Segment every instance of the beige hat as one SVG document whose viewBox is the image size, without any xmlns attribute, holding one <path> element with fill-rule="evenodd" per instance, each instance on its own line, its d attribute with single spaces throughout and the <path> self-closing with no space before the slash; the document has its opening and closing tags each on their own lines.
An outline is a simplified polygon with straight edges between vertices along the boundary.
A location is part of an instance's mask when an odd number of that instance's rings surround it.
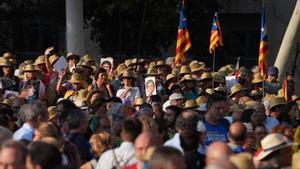
<svg viewBox="0 0 300 169">
<path fill-rule="evenodd" d="M 185 103 L 183 108 L 186 109 L 194 109 L 198 108 L 198 105 L 196 101 L 194 100 L 187 100 Z"/>
<path fill-rule="evenodd" d="M 93 67 L 90 65 L 85 61 L 81 62 L 81 63 L 77 65 L 77 67 L 81 67 L 86 68 L 90 70 L 92 73 L 94 71 Z"/>
<path fill-rule="evenodd" d="M 126 59 L 124 62 L 127 67 L 131 66 L 132 64 L 132 60 L 130 59 Z"/>
<path fill-rule="evenodd" d="M 135 99 L 134 102 L 134 106 L 141 106 L 144 102 L 143 98 L 139 97 Z"/>
<path fill-rule="evenodd" d="M 119 76 L 123 74 L 123 72 L 128 70 L 131 68 L 128 67 L 123 63 L 119 65 L 118 66 L 116 69 L 117 75 Z"/>
<path fill-rule="evenodd" d="M 223 83 L 227 80 L 225 80 L 225 75 L 224 77 L 221 73 L 217 72 L 213 72 L 212 75 L 215 82 L 219 83 Z"/>
<path fill-rule="evenodd" d="M 210 95 L 211 95 L 215 92 L 214 89 L 210 88 L 207 88 L 205 91 L 205 93 L 209 94 Z"/>
<path fill-rule="evenodd" d="M 122 78 L 135 78 L 134 73 L 132 70 L 127 70 L 123 72 Z"/>
<path fill-rule="evenodd" d="M 157 61 L 155 66 L 157 67 L 162 66 L 169 66 L 167 65 L 165 60 L 159 60 Z"/>
<path fill-rule="evenodd" d="M 195 81 L 195 80 L 192 76 L 191 74 L 185 74 L 184 76 L 180 81 L 181 83 L 187 81 Z"/>
<path fill-rule="evenodd" d="M 156 62 L 152 62 L 149 64 L 149 68 L 154 67 L 156 64 Z"/>
<path fill-rule="evenodd" d="M 291 169 L 300 169 L 300 152 L 295 152 L 292 157 L 292 160 Z"/>
<path fill-rule="evenodd" d="M 89 54 L 85 54 L 82 58 L 85 62 L 93 61 L 97 61 L 97 59 L 96 59 L 90 55 Z"/>
<path fill-rule="evenodd" d="M 166 82 L 170 80 L 171 79 L 176 79 L 176 75 L 173 74 L 173 73 L 169 73 L 171 74 L 168 74 L 166 78 Z"/>
<path fill-rule="evenodd" d="M 206 104 L 208 100 L 207 97 L 203 96 L 199 96 L 196 100 L 196 101 L 199 106 L 203 104 Z"/>
<path fill-rule="evenodd" d="M 11 98 L 4 99 L 2 103 L 7 105 L 11 107 L 16 99 L 18 98 L 16 97 L 9 97 Z"/>
<path fill-rule="evenodd" d="M 32 60 L 28 59 L 30 60 L 25 60 L 24 63 L 26 65 L 33 64 L 34 63 L 33 60 Z"/>
<path fill-rule="evenodd" d="M 0 66 L 3 67 L 12 67 L 13 66 L 11 62 L 7 59 L 3 58 L 1 58 L 0 61 Z"/>
<path fill-rule="evenodd" d="M 72 73 L 71 79 L 67 82 L 74 83 L 81 83 L 81 85 L 83 81 L 81 75 L 78 73 L 74 73 L 73 75 Z"/>
<path fill-rule="evenodd" d="M 48 109 L 48 121 L 49 121 L 54 118 L 58 115 L 57 111 L 56 106 L 52 106 L 48 107 L 47 111 Z"/>
<path fill-rule="evenodd" d="M 262 83 L 264 81 L 261 75 L 260 74 L 256 74 L 253 79 L 252 82 L 254 84 L 258 83 Z"/>
<path fill-rule="evenodd" d="M 24 72 L 33 72 L 38 71 L 34 68 L 36 67 L 32 64 L 29 64 L 25 66 L 25 68 L 21 71 Z"/>
<path fill-rule="evenodd" d="M 281 105 L 285 105 L 287 102 L 284 97 L 273 97 L 275 98 L 271 98 L 270 102 L 269 109 L 271 109 L 277 106 Z"/>
<path fill-rule="evenodd" d="M 230 75 L 234 73 L 234 70 L 232 69 L 227 65 L 228 66 L 224 66 L 219 69 L 218 72 L 225 76 L 226 76 Z"/>
<path fill-rule="evenodd" d="M 189 67 L 185 65 L 181 66 L 179 73 L 180 75 L 189 74 L 191 73 L 191 71 L 190 67 Z"/>
<path fill-rule="evenodd" d="M 286 138 L 281 134 L 276 133 L 272 133 L 270 134 L 269 134 L 261 140 L 261 143 L 262 151 L 261 151 L 253 158 L 256 160 L 261 160 L 265 158 L 273 152 L 277 151 L 278 150 L 282 149 L 289 146 L 296 145 L 293 143 L 288 142 Z"/>
<path fill-rule="evenodd" d="M 49 58 L 49 61 L 52 66 L 60 57 L 58 55 L 54 54 L 55 55 L 51 55 Z"/>
<path fill-rule="evenodd" d="M 39 57 L 35 60 L 34 65 L 45 64 L 45 56 L 43 55 L 39 55 L 41 56 L 37 56 Z"/>
<path fill-rule="evenodd" d="M 67 59 L 68 60 L 72 58 L 78 59 L 79 60 L 80 59 L 80 55 L 70 52 L 67 54 L 66 60 Z"/>
<path fill-rule="evenodd" d="M 204 72 L 201 76 L 200 78 L 201 80 L 200 81 L 208 79 L 212 79 L 212 73 L 208 72 Z"/>
<path fill-rule="evenodd" d="M 150 67 L 147 71 L 146 76 L 157 76 L 158 75 L 156 67 Z"/>
<path fill-rule="evenodd" d="M 190 66 L 192 74 L 193 73 L 199 71 L 203 69 L 205 65 L 198 64 L 200 63 L 196 61 L 195 62 L 191 62 L 189 66 Z"/>
<path fill-rule="evenodd" d="M 243 153 L 235 154 L 230 156 L 230 161 L 239 169 L 254 169 L 254 165 L 252 161 L 252 155 L 250 153 L 244 152 Z"/>
<path fill-rule="evenodd" d="M 299 100 L 300 100 L 300 97 L 296 95 L 293 95 L 292 97 L 292 101 L 295 102 Z"/>
<path fill-rule="evenodd" d="M 3 54 L 3 57 L 6 58 L 14 58 L 14 57 L 11 52 L 7 52 Z"/>
<path fill-rule="evenodd" d="M 230 97 L 239 92 L 247 90 L 245 89 L 247 88 L 243 88 L 240 84 L 236 84 L 232 86 L 230 90 L 231 90 L 229 97 L 230 95 Z"/>
</svg>

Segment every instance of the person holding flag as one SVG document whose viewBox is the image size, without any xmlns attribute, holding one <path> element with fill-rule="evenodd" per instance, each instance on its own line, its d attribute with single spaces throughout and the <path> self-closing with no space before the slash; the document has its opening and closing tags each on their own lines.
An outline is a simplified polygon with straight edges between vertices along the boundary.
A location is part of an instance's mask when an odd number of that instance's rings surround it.
<svg viewBox="0 0 300 169">
<path fill-rule="evenodd" d="M 187 52 L 191 47 L 191 42 L 189 32 L 187 26 L 187 20 L 185 14 L 185 9 L 184 0 L 182 2 L 182 8 L 181 6 L 179 25 L 177 38 L 176 53 L 175 60 L 176 66 L 179 66 L 186 62 L 187 58 Z"/>
</svg>

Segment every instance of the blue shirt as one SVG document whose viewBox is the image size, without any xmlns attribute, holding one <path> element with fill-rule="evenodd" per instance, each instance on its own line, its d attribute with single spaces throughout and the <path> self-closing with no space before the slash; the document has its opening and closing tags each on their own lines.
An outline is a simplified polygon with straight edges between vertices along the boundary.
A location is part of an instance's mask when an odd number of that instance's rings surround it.
<svg viewBox="0 0 300 169">
<path fill-rule="evenodd" d="M 32 142 L 33 140 L 34 128 L 27 123 L 24 123 L 23 126 L 16 131 L 13 136 L 13 140 L 17 141 L 22 140 L 24 140 Z"/>
<path fill-rule="evenodd" d="M 227 136 L 230 123 L 224 118 L 223 117 L 217 125 L 213 125 L 204 120 L 204 122 L 206 129 L 206 136 L 205 145 L 208 145 L 212 143 L 217 141 L 221 141 L 226 143 L 228 141 L 228 137 Z"/>
</svg>

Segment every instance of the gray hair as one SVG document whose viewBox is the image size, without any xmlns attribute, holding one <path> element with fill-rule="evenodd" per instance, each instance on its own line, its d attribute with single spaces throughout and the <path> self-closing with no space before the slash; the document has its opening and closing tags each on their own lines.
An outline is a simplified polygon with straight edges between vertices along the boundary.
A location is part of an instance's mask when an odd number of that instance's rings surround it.
<svg viewBox="0 0 300 169">
<path fill-rule="evenodd" d="M 19 114 L 22 120 L 26 122 L 27 121 L 35 121 L 40 116 L 47 118 L 48 114 L 47 109 L 45 105 L 38 102 L 33 103 L 27 104 L 26 104 L 20 107 Z"/>
</svg>

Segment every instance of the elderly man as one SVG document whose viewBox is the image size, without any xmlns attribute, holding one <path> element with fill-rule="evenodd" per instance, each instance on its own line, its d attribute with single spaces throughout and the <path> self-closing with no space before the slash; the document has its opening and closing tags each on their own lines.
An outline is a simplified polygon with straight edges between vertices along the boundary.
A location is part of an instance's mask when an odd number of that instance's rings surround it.
<svg viewBox="0 0 300 169">
<path fill-rule="evenodd" d="M 217 141 L 217 142 L 212 143 L 207 149 L 206 164 L 209 165 L 224 161 L 228 161 L 230 156 L 232 153 L 231 149 L 230 148 L 226 143 Z"/>
<path fill-rule="evenodd" d="M 229 129 L 229 141 L 228 145 L 234 153 L 240 153 L 244 151 L 244 150 L 243 146 L 246 140 L 247 129 L 245 125 L 241 122 L 236 122 L 232 123 Z"/>
<path fill-rule="evenodd" d="M 25 146 L 20 142 L 13 141 L 10 141 L 6 142 L 2 145 L 0 153 L 0 168 L 6 169 L 4 168 L 17 169 L 25 169 L 25 165 L 26 159 L 27 150 Z"/>
</svg>

